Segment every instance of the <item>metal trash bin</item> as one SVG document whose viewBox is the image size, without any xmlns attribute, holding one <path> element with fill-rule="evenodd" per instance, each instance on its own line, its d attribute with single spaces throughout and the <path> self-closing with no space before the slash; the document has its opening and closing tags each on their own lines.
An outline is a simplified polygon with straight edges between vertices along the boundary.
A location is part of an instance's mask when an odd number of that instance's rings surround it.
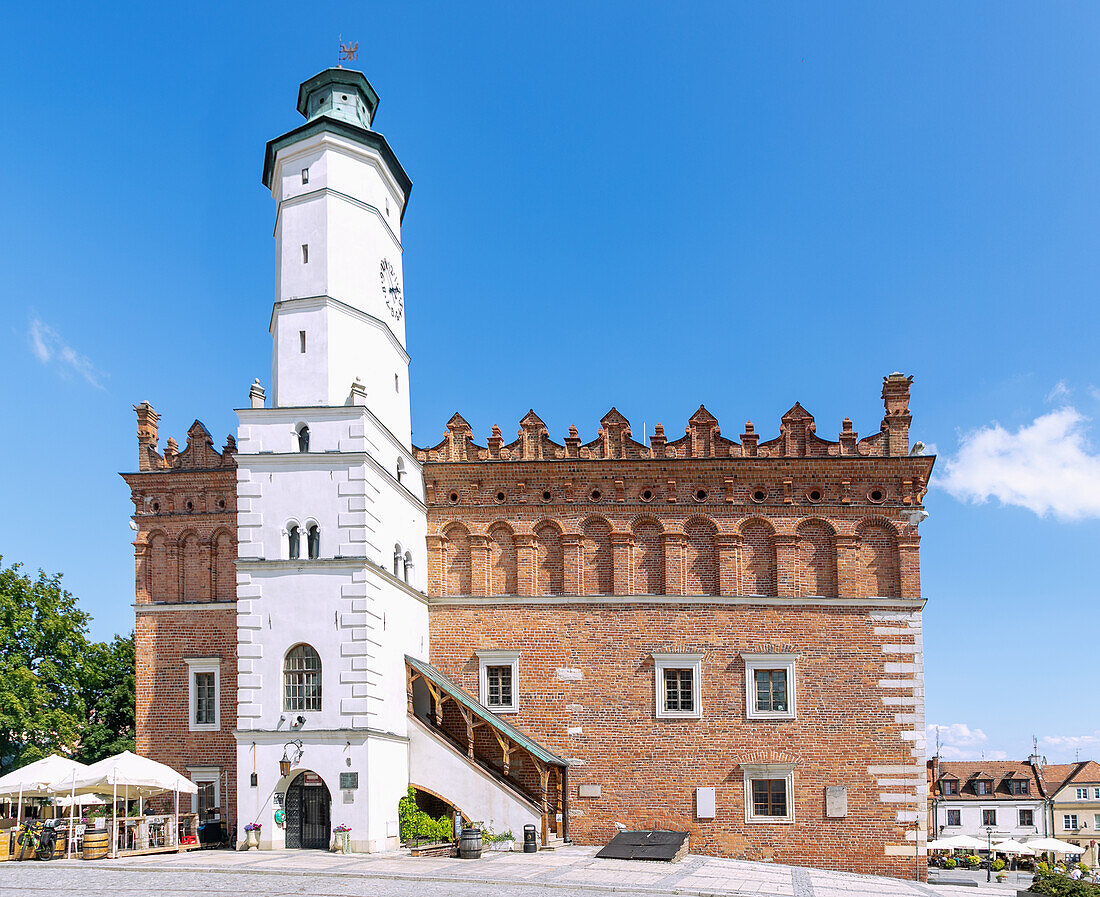
<svg viewBox="0 0 1100 897">
<path fill-rule="evenodd" d="M 524 840 L 523 853 L 536 853 L 538 849 L 536 838 L 536 830 L 534 825 L 529 824 L 524 826 Z"/>
</svg>

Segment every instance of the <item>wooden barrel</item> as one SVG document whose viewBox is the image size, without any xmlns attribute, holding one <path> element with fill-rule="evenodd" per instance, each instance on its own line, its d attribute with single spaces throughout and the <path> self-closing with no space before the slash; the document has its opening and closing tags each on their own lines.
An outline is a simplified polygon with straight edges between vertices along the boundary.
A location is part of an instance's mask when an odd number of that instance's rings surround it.
<svg viewBox="0 0 1100 897">
<path fill-rule="evenodd" d="M 107 829 L 86 829 L 83 840 L 83 859 L 90 860 L 105 858 L 109 851 L 109 833 Z"/>
<path fill-rule="evenodd" d="M 482 834 L 480 829 L 472 828 L 463 828 L 460 837 L 459 854 L 461 858 L 468 859 L 477 859 L 481 857 L 482 853 Z"/>
</svg>

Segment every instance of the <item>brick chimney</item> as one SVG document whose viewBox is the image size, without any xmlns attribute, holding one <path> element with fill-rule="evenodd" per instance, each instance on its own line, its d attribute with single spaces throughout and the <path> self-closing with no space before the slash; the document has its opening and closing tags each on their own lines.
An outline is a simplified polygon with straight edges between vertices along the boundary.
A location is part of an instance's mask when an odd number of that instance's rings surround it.
<svg viewBox="0 0 1100 897">
<path fill-rule="evenodd" d="M 150 452 L 157 453 L 159 416 L 147 401 L 143 402 L 133 408 L 137 416 L 137 436 L 139 448 L 139 470 L 151 470 L 153 466 L 150 460 Z"/>
<path fill-rule="evenodd" d="M 886 454 L 890 456 L 908 455 L 910 450 L 909 441 L 909 429 L 911 418 L 909 411 L 909 400 L 912 377 L 896 372 L 884 378 L 882 392 L 885 410 L 883 427 L 886 432 Z"/>
</svg>

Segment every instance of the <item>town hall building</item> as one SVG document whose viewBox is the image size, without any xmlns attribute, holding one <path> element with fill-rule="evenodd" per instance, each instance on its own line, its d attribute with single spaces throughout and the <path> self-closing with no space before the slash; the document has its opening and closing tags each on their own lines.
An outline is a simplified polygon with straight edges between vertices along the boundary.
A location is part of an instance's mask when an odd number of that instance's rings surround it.
<svg viewBox="0 0 1100 897">
<path fill-rule="evenodd" d="M 497 427 L 480 439 L 457 412 L 433 446 L 412 445 L 401 231 L 412 184 L 386 139 L 372 127 L 379 97 L 361 72 L 329 68 L 300 85 L 297 107 L 305 122 L 267 144 L 262 177 L 275 202 L 276 293 L 269 324 L 274 349 L 270 382 L 251 384 L 236 433 L 219 449 L 201 422 L 160 449 L 157 413 L 148 402 L 137 405 L 139 464 L 125 479 L 134 497 L 138 752 L 174 766 L 197 782 L 196 812 L 234 824 L 260 823 L 264 849 L 328 848 L 336 825 L 350 826 L 353 849 L 375 852 L 399 846 L 398 802 L 411 785 L 424 806 L 515 833 L 534 824 L 541 845 L 606 843 L 619 827 L 687 831 L 694 852 L 910 877 L 923 873 L 926 808 L 919 527 L 933 459 L 909 444 L 911 377 L 890 373 L 880 384 L 885 416 L 868 437 L 844 419 L 835 442 L 818 436 L 813 416 L 796 402 L 767 439 L 750 422 L 732 439 L 702 405 L 676 433 L 635 440 L 628 420 L 612 407 L 589 440 L 574 427 L 558 440 L 532 410 L 509 441 Z"/>
</svg>

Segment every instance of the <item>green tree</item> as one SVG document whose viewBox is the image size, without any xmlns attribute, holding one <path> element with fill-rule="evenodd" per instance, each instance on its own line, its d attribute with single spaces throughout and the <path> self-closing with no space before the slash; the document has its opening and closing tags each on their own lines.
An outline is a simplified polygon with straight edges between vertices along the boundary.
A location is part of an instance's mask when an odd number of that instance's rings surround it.
<svg viewBox="0 0 1100 897">
<path fill-rule="evenodd" d="M 135 658 L 133 633 L 125 637 L 117 636 L 109 643 L 94 643 L 89 645 L 85 653 L 82 668 L 83 673 L 82 694 L 87 711 L 87 719 L 82 729 L 79 748 L 73 758 L 87 764 L 135 747 Z"/>
<path fill-rule="evenodd" d="M 86 718 L 84 696 L 81 683 L 87 640 L 88 615 L 79 609 L 73 596 L 62 588 L 60 573 L 50 576 L 40 570 L 36 580 L 23 573 L 19 564 L 4 568 L 0 557 L 0 775 L 54 752 L 69 754 L 77 747 Z"/>
</svg>

